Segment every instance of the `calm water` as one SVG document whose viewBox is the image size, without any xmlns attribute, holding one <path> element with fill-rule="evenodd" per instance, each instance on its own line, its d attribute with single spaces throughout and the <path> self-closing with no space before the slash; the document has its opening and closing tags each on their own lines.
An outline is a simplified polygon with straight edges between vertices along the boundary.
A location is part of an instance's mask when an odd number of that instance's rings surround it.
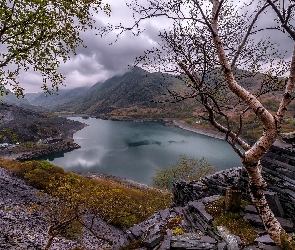
<svg viewBox="0 0 295 250">
<path fill-rule="evenodd" d="M 150 185 L 152 183 L 151 178 L 155 169 L 159 169 L 173 164 L 178 160 L 178 155 L 183 154 L 200 158 L 204 157 L 216 166 L 218 170 L 239 166 L 241 165 L 240 160 L 227 143 L 223 141 L 194 133 L 175 127 L 167 127 L 158 122 L 145 122 L 141 123 L 125 121 L 112 121 L 90 118 L 85 120 L 79 117 L 70 118 L 90 125 L 74 134 L 74 141 L 82 147 L 70 152 L 50 156 L 49 161 L 69 171 L 79 171 L 96 172 L 114 175 Z"/>
</svg>

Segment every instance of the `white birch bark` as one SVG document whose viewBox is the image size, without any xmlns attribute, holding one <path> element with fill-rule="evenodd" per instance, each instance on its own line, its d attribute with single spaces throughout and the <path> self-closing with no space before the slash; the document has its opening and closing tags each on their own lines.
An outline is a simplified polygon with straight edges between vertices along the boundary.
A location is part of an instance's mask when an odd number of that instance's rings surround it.
<svg viewBox="0 0 295 250">
<path fill-rule="evenodd" d="M 283 230 L 280 224 L 269 207 L 264 195 L 263 189 L 265 188 L 266 184 L 261 174 L 261 169 L 260 160 L 273 144 L 275 141 L 280 130 L 281 125 L 288 106 L 291 100 L 291 94 L 293 91 L 295 79 L 295 47 L 294 49 L 290 71 L 290 76 L 286 86 L 285 93 L 281 101 L 279 109 L 275 117 L 267 110 L 263 106 L 255 96 L 250 93 L 236 82 L 234 76 L 233 71 L 228 61 L 221 41 L 218 34 L 218 10 L 220 2 L 217 0 L 213 0 L 213 15 L 211 24 L 213 40 L 217 50 L 220 63 L 224 68 L 224 73 L 229 87 L 232 92 L 247 103 L 256 114 L 263 124 L 264 132 L 260 139 L 248 150 L 244 154 L 242 161 L 243 165 L 247 171 L 249 178 L 249 191 L 254 205 L 255 205 L 267 231 L 277 245 L 281 246 L 281 231 Z"/>
</svg>

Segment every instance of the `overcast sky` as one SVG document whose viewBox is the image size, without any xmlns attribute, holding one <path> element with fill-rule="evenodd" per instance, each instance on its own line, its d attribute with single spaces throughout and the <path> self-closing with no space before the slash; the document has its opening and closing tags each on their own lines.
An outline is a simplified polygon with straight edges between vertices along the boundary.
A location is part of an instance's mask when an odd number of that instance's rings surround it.
<svg viewBox="0 0 295 250">
<path fill-rule="evenodd" d="M 136 37 L 128 33 L 123 33 L 115 44 L 116 35 L 112 33 L 104 37 L 96 36 L 96 31 L 92 30 L 82 33 L 82 37 L 87 48 L 78 48 L 76 56 L 72 56 L 70 60 L 61 66 L 60 70 L 66 77 L 65 83 L 67 88 L 72 88 L 82 86 L 91 86 L 99 81 L 103 81 L 117 74 L 121 74 L 125 73 L 129 65 L 134 63 L 136 56 L 142 55 L 145 50 L 157 45 L 158 31 L 169 24 L 162 19 L 155 19 L 146 21 L 141 24 L 145 31 L 140 36 Z M 132 0 L 106 0 L 103 2 L 108 2 L 111 6 L 111 17 L 108 17 L 102 13 L 97 17 L 97 24 L 106 24 L 109 22 L 115 25 L 121 23 L 127 26 L 133 23 L 132 13 L 126 5 L 126 1 L 130 2 Z M 19 79 L 26 92 L 37 92 L 41 91 L 42 79 L 39 75 L 34 72 L 28 72 L 20 75 Z M 282 44 L 286 44 L 285 48 L 292 48 L 292 41 L 286 35 L 275 36 L 278 42 Z"/>
<path fill-rule="evenodd" d="M 144 33 L 137 37 L 129 33 L 123 33 L 115 43 L 116 37 L 115 33 L 111 33 L 103 37 L 94 34 L 98 32 L 94 30 L 89 30 L 81 34 L 81 36 L 87 48 L 79 47 L 76 56 L 71 56 L 72 59 L 61 65 L 59 71 L 63 73 L 66 77 L 66 88 L 71 88 L 83 86 L 91 86 L 100 81 L 104 81 L 112 76 L 125 73 L 128 69 L 128 65 L 132 65 L 136 57 L 142 55 L 145 50 L 157 45 L 155 42 L 158 38 L 157 34 L 159 30 L 157 21 L 142 22 L 142 26 L 146 29 Z M 111 17 L 106 16 L 103 12 L 97 17 L 97 25 L 111 23 L 117 25 L 121 23 L 125 25 L 130 25 L 134 23 L 132 13 L 125 3 L 127 1 L 110 0 L 106 0 L 111 6 Z M 25 92 L 41 92 L 42 78 L 35 72 L 30 71 L 26 73 L 21 74 L 19 79 L 21 84 L 25 89 Z"/>
</svg>

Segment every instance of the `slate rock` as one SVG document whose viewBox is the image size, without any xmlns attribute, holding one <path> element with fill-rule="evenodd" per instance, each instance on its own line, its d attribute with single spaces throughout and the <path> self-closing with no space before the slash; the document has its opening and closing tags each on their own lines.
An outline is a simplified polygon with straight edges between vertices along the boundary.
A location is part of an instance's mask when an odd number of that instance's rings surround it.
<svg viewBox="0 0 295 250">
<path fill-rule="evenodd" d="M 224 242 L 220 242 L 219 244 L 218 242 L 217 249 L 220 250 L 227 250 L 227 244 Z"/>
<path fill-rule="evenodd" d="M 277 219 L 280 223 L 283 228 L 283 230 L 284 228 L 286 232 L 290 233 L 294 232 L 294 227 L 295 229 L 294 223 L 289 219 L 278 217 L 277 218 Z"/>
<path fill-rule="evenodd" d="M 159 248 L 157 249 L 160 250 L 169 250 L 170 248 L 170 236 L 166 235 L 165 235 L 161 244 Z"/>
<path fill-rule="evenodd" d="M 246 220 L 251 224 L 255 226 L 261 227 L 265 227 L 264 226 L 260 217 L 258 216 L 260 215 L 254 214 L 246 213 L 243 218 L 245 219 L 243 220 Z"/>
<path fill-rule="evenodd" d="M 200 242 L 208 243 L 212 244 L 216 244 L 217 242 L 217 240 L 211 237 L 207 236 L 203 236 L 200 240 Z"/>
<path fill-rule="evenodd" d="M 261 243 L 257 246 L 259 246 L 259 249 L 266 250 L 282 250 L 282 248 L 277 246 L 268 245 L 262 244 Z"/>
<path fill-rule="evenodd" d="M 244 211 L 247 213 L 256 213 L 257 215 L 257 211 L 255 206 L 253 205 L 249 205 L 244 207 Z"/>
<path fill-rule="evenodd" d="M 251 245 L 250 246 L 246 246 L 246 247 L 242 249 L 244 250 L 261 250 L 261 248 L 259 248 L 256 246 Z"/>
<path fill-rule="evenodd" d="M 161 242 L 164 237 L 162 234 L 155 234 L 151 236 L 146 238 L 142 241 L 142 245 L 145 247 L 152 248 L 156 246 Z"/>
<path fill-rule="evenodd" d="M 274 241 L 272 240 L 268 234 L 266 235 L 265 235 L 255 239 L 255 242 L 262 243 L 268 245 L 275 245 Z"/>
<path fill-rule="evenodd" d="M 193 201 L 195 202 L 190 202 L 189 204 L 189 208 L 194 212 L 196 212 L 201 215 L 201 216 L 207 223 L 211 223 L 213 221 L 213 217 L 205 211 L 205 206 L 203 202 L 199 201 Z"/>
<path fill-rule="evenodd" d="M 137 238 L 141 237 L 141 236 L 143 233 L 143 229 L 140 225 L 137 225 L 133 226 L 133 227 L 129 229 L 130 233 L 132 233 L 133 236 Z"/>
<path fill-rule="evenodd" d="M 274 214 L 275 216 L 284 217 L 285 215 L 284 211 L 283 210 L 282 206 L 279 200 L 278 195 L 276 192 L 265 191 L 264 194 L 270 208 Z"/>
<path fill-rule="evenodd" d="M 221 199 L 223 197 L 220 195 L 212 195 L 214 196 L 204 197 L 202 200 L 202 202 L 206 204 L 206 203 L 210 203 Z"/>
</svg>

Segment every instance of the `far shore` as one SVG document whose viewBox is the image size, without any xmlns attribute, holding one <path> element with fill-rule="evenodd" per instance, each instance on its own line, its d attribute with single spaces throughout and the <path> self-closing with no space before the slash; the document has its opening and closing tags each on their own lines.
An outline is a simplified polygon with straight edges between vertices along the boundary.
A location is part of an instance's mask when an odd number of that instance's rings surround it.
<svg viewBox="0 0 295 250">
<path fill-rule="evenodd" d="M 180 128 L 186 130 L 196 133 L 208 136 L 216 139 L 225 140 L 225 136 L 223 133 L 216 131 L 208 129 L 197 128 L 197 127 L 189 125 L 177 119 L 167 118 L 159 119 L 143 118 L 139 119 L 129 118 L 122 119 L 116 118 L 117 119 L 110 117 L 111 118 L 99 117 L 92 117 L 95 118 L 104 120 L 123 121 L 129 121 L 140 122 L 159 121 L 163 121 L 169 123 L 170 126 L 170 122 L 173 123 L 172 126 L 175 126 Z"/>
<path fill-rule="evenodd" d="M 223 133 L 211 130 L 198 128 L 194 126 L 189 125 L 178 120 L 173 120 L 173 124 L 178 127 L 182 129 L 190 131 L 196 133 L 204 135 L 215 138 L 216 139 L 225 140 L 225 135 Z"/>
</svg>

